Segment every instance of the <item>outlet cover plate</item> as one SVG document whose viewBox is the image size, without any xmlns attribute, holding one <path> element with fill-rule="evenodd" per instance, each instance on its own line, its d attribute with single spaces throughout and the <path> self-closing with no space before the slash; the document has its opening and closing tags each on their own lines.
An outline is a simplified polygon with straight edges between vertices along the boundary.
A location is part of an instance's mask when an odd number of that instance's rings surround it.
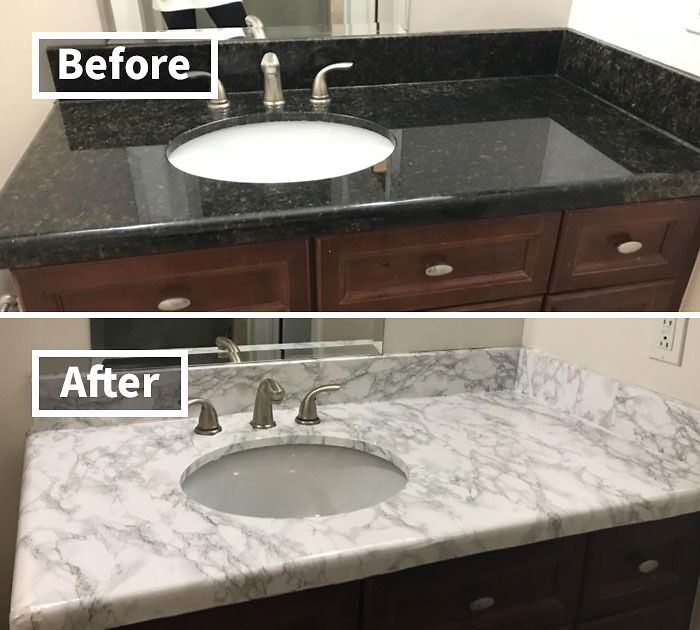
<svg viewBox="0 0 700 630">
<path fill-rule="evenodd" d="M 653 359 L 657 360 L 678 366 L 682 364 L 688 320 L 681 318 L 666 318 L 657 321 L 654 330 L 654 334 L 650 356 Z"/>
</svg>

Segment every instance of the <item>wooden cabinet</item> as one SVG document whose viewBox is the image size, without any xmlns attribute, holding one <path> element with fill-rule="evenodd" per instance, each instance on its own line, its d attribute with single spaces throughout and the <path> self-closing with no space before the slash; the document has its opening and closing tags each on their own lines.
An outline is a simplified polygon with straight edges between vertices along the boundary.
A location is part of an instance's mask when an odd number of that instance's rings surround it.
<svg viewBox="0 0 700 630">
<path fill-rule="evenodd" d="M 655 606 L 642 608 L 634 611 L 583 623 L 576 626 L 577 630 L 688 630 L 692 613 L 693 599 L 674 600 Z"/>
<path fill-rule="evenodd" d="M 310 310 L 309 262 L 307 241 L 290 241 L 278 243 L 249 245 L 58 266 L 44 268 L 19 270 L 14 273 L 25 309 L 35 311 L 303 311 Z"/>
<path fill-rule="evenodd" d="M 363 592 L 362 628 L 366 630 L 425 630 L 434 628 L 444 630 L 514 628 L 524 630 L 549 629 L 575 622 L 585 548 L 585 537 L 574 537 L 435 564 L 366 580 Z"/>
<path fill-rule="evenodd" d="M 560 292 L 677 278 L 687 260 L 700 218 L 700 205 L 678 200 L 565 212 L 561 237 L 551 283 L 551 292 Z"/>
<path fill-rule="evenodd" d="M 154 311 L 163 308 L 196 311 L 424 311 L 441 312 L 538 311 L 675 311 L 680 305 L 700 247 L 700 198 L 452 223 L 322 237 L 306 240 L 236 246 L 189 252 L 16 270 L 13 275 L 26 311 Z"/>
<path fill-rule="evenodd" d="M 128 626 L 128 630 L 193 630 L 197 629 L 224 630 L 358 630 L 359 582 L 342 585 L 305 591 L 213 609 L 205 611 L 145 622 Z"/>
<path fill-rule="evenodd" d="M 468 305 L 439 309 L 432 309 L 432 312 L 538 312 L 542 310 L 544 296 L 535 296 L 526 298 Z"/>
<path fill-rule="evenodd" d="M 546 290 L 561 216 L 553 213 L 501 219 L 476 220 L 463 223 L 391 230 L 319 238 L 316 242 L 316 268 L 318 307 L 322 311 L 356 310 L 427 310 L 541 294 Z"/>
<path fill-rule="evenodd" d="M 676 282 L 672 280 L 659 282 L 584 291 L 548 296 L 545 302 L 545 310 L 553 312 L 660 312 L 673 310 L 673 297 L 675 292 Z"/>
<path fill-rule="evenodd" d="M 260 628 L 275 630 L 568 630 L 688 630 L 700 567 L 700 513 L 666 520 L 623 527 L 436 563 L 338 586 L 322 588 L 128 626 L 141 630 L 182 630 L 194 628 L 253 630 Z"/>
<path fill-rule="evenodd" d="M 694 595 L 698 584 L 698 572 L 700 565 L 700 521 L 695 514 L 673 519 L 613 529 L 596 533 L 590 536 L 586 565 L 580 615 L 583 620 L 641 607 L 675 598 Z"/>
</svg>

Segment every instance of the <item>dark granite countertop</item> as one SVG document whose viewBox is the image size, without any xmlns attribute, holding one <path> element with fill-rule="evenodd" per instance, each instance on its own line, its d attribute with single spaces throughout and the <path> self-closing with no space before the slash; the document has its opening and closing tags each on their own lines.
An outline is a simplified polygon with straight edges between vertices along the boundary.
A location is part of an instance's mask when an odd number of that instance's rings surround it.
<svg viewBox="0 0 700 630">
<path fill-rule="evenodd" d="M 310 183 L 275 185 L 243 185 L 189 177 L 167 162 L 166 146 L 180 134 L 212 120 L 204 104 L 198 101 L 65 102 L 55 107 L 3 190 L 0 199 L 0 267 L 15 268 L 82 261 L 392 227 L 534 213 L 700 195 L 700 151 L 648 125 L 555 76 L 540 76 L 334 89 L 332 112 L 363 118 L 393 130 L 400 143 L 385 169 L 369 169 L 346 177 Z M 232 94 L 232 117 L 262 111 L 260 93 Z M 308 111 L 308 91 L 288 91 L 288 112 Z"/>
</svg>

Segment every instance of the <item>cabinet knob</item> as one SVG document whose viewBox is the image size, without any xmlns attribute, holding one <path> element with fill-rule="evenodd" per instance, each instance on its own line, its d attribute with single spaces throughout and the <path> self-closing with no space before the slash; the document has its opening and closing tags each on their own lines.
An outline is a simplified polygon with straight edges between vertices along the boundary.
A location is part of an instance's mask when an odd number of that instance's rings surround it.
<svg viewBox="0 0 700 630">
<path fill-rule="evenodd" d="M 183 297 L 175 297 L 162 300 L 158 305 L 158 310 L 166 312 L 174 312 L 184 310 L 191 306 L 191 300 L 187 298 Z"/>
<path fill-rule="evenodd" d="M 656 560 L 651 559 L 643 562 L 639 564 L 638 569 L 640 573 L 645 574 L 649 574 L 655 572 L 660 566 L 660 562 Z"/>
<path fill-rule="evenodd" d="M 633 254 L 639 252 L 643 247 L 643 243 L 638 241 L 627 241 L 622 243 L 617 246 L 617 250 L 620 254 L 627 255 Z"/>
<path fill-rule="evenodd" d="M 480 598 L 473 601 L 469 603 L 469 609 L 474 612 L 482 611 L 490 608 L 495 605 L 495 599 L 490 597 L 483 597 L 485 598 Z"/>
<path fill-rule="evenodd" d="M 453 266 L 446 264 L 437 264 L 426 267 L 425 272 L 426 276 L 431 277 L 443 277 L 451 274 L 454 270 Z"/>
</svg>

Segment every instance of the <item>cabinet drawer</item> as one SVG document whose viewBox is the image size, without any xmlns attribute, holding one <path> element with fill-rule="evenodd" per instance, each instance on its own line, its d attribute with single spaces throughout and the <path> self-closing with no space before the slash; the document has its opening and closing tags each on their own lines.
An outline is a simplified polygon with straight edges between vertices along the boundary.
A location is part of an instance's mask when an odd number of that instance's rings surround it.
<svg viewBox="0 0 700 630">
<path fill-rule="evenodd" d="M 523 298 L 519 299 L 469 305 L 439 309 L 433 309 L 433 312 L 537 312 L 541 311 L 544 298 L 542 295 L 537 297 Z"/>
<path fill-rule="evenodd" d="M 700 519 L 697 514 L 667 520 L 619 528 L 592 534 L 589 540 L 581 608 L 581 619 L 603 616 L 684 596 L 692 597 L 697 587 L 700 564 Z"/>
<path fill-rule="evenodd" d="M 553 213 L 502 219 L 475 220 L 466 223 L 382 231 L 320 238 L 316 240 L 319 310 L 394 310 L 399 311 L 428 310 L 545 293 L 561 215 Z"/>
<path fill-rule="evenodd" d="M 16 270 L 14 274 L 25 309 L 32 311 L 156 311 L 180 306 L 179 311 L 270 311 L 309 310 L 310 300 L 308 243 L 304 240 L 279 243 L 249 245 L 39 268 Z"/>
<path fill-rule="evenodd" d="M 664 312 L 675 309 L 671 308 L 676 285 L 675 281 L 665 281 L 663 282 L 647 283 L 587 291 L 581 291 L 558 295 L 551 295 L 547 297 L 544 310 L 555 312 Z"/>
<path fill-rule="evenodd" d="M 700 201 L 692 199 L 566 212 L 550 290 L 557 292 L 674 278 L 683 272 L 690 258 L 695 259 L 698 247 L 697 227 L 700 214 Z"/>
<path fill-rule="evenodd" d="M 522 630 L 546 630 L 569 624 L 574 621 L 578 599 L 585 544 L 585 538 L 575 537 L 436 564 L 369 579 L 365 583 L 362 627 L 366 630 L 445 630 L 515 628 Z"/>
<path fill-rule="evenodd" d="M 197 629 L 222 630 L 357 630 L 359 597 L 359 584 L 353 583 L 305 591 L 187 614 L 182 616 L 166 618 L 125 626 L 123 630 L 193 630 Z"/>
<path fill-rule="evenodd" d="M 693 602 L 692 598 L 682 600 L 676 600 L 659 605 L 640 609 L 629 613 L 624 613 L 584 623 L 577 626 L 577 630 L 689 630 Z"/>
</svg>

